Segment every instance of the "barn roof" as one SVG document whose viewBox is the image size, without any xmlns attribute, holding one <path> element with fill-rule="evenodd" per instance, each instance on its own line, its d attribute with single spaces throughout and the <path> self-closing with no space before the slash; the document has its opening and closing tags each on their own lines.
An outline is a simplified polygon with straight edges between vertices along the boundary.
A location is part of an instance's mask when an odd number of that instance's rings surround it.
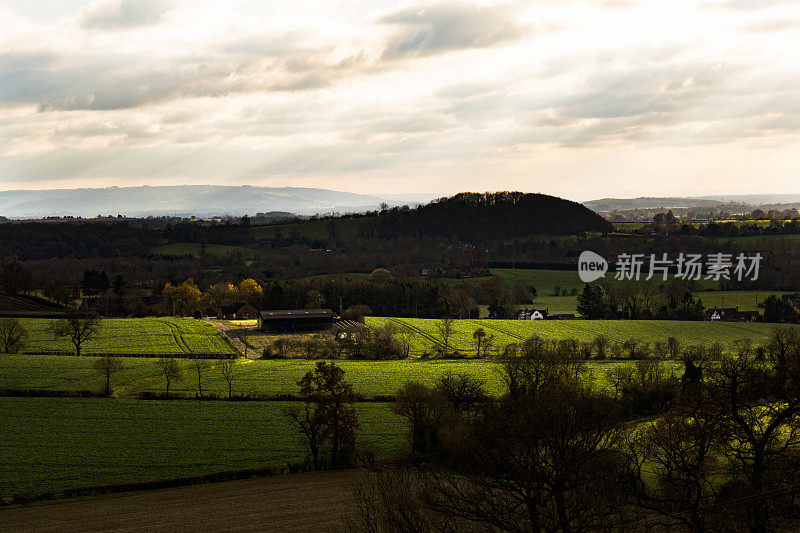
<svg viewBox="0 0 800 533">
<path fill-rule="evenodd" d="M 335 316 L 332 310 L 326 309 L 300 309 L 296 310 L 277 310 L 261 311 L 260 314 L 261 318 L 267 320 L 277 320 L 303 318 L 334 318 Z"/>
</svg>

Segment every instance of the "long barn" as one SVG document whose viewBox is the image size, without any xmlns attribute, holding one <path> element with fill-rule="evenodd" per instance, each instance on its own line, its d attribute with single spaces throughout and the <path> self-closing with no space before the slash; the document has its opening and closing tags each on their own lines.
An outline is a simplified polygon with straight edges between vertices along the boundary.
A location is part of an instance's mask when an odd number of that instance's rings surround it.
<svg viewBox="0 0 800 533">
<path fill-rule="evenodd" d="M 325 329 L 333 325 L 335 318 L 335 314 L 330 309 L 299 309 L 297 310 L 280 310 L 260 311 L 258 318 L 258 329 L 267 332 L 280 332 L 285 333 L 299 331 L 315 331 Z"/>
</svg>

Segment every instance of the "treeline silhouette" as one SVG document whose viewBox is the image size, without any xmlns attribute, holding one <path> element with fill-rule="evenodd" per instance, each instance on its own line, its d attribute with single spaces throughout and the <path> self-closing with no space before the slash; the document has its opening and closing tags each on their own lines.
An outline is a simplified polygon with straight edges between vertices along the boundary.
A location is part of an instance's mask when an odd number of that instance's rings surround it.
<svg viewBox="0 0 800 533">
<path fill-rule="evenodd" d="M 3 224 L 0 234 L 0 256 L 16 255 L 20 260 L 35 260 L 55 258 L 74 258 L 111 257 L 117 255 L 128 255 L 141 256 L 160 244 L 163 238 L 159 231 L 133 226 L 125 222 L 115 223 L 85 223 L 81 224 L 56 222 L 27 222 Z"/>
<path fill-rule="evenodd" d="M 608 232 L 613 229 L 610 223 L 589 209 L 577 203 L 548 195 L 505 191 L 492 193 L 460 193 L 454 196 L 437 200 L 413 210 L 400 208 L 382 211 L 379 232 L 382 237 L 387 238 L 410 235 L 448 237 L 463 241 L 486 241 L 537 234 L 579 234 L 587 232 Z"/>
</svg>

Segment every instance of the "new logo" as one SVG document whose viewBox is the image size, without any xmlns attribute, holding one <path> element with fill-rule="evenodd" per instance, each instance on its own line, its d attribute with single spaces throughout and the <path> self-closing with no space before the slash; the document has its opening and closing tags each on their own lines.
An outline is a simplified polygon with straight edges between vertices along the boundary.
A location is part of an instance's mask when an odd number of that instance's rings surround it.
<svg viewBox="0 0 800 533">
<path fill-rule="evenodd" d="M 591 251 L 584 251 L 579 255 L 578 266 L 579 278 L 585 283 L 589 283 L 603 277 L 608 270 L 608 262 L 601 256 Z"/>
</svg>

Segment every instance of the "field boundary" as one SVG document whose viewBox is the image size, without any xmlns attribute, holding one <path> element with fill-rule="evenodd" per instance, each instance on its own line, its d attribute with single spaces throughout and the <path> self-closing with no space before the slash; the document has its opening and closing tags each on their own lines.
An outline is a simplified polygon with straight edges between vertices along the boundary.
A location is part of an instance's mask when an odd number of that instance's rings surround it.
<svg viewBox="0 0 800 533">
<path fill-rule="evenodd" d="M 0 500 L 0 507 L 21 505 L 44 501 L 63 500 L 81 497 L 169 488 L 239 480 L 257 477 L 268 477 L 284 473 L 290 468 L 287 463 L 287 468 L 261 467 L 239 470 L 225 471 L 195 476 L 163 479 L 159 480 L 81 487 L 59 491 L 29 494 L 20 494 Z"/>
<path fill-rule="evenodd" d="M 240 353 L 190 353 L 186 352 L 172 353 L 131 353 L 109 352 L 82 352 L 81 357 L 103 357 L 108 356 L 130 358 L 182 358 L 191 359 L 195 358 L 210 359 L 231 359 L 239 357 Z M 31 352 L 24 352 L 20 355 L 38 355 L 57 356 L 78 357 L 71 351 L 40 351 Z"/>
</svg>

